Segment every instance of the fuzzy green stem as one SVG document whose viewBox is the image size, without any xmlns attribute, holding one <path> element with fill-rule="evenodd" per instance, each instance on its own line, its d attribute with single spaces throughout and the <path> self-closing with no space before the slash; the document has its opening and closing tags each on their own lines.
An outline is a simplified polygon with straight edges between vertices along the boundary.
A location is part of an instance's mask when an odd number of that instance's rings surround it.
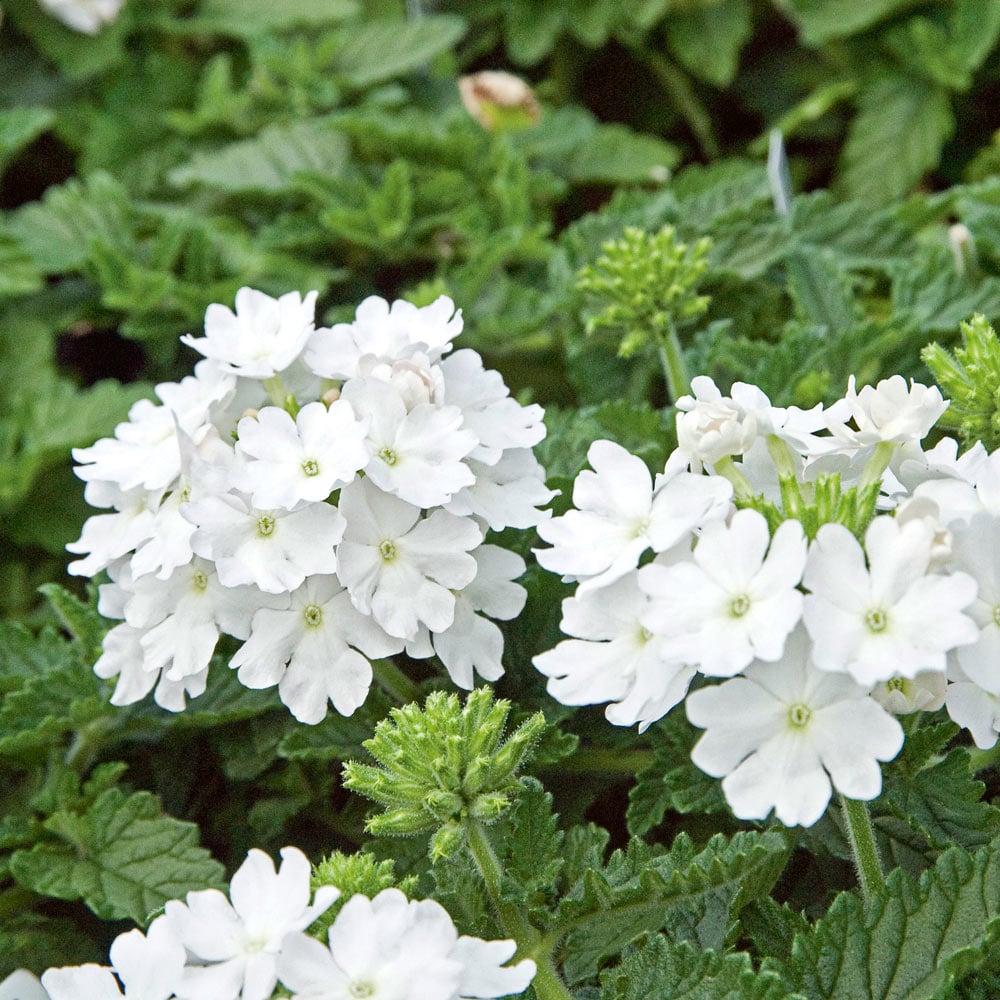
<svg viewBox="0 0 1000 1000">
<path fill-rule="evenodd" d="M 374 680 L 395 700 L 401 704 L 406 704 L 420 700 L 417 686 L 390 659 L 381 659 L 372 662 Z"/>
<path fill-rule="evenodd" d="M 468 847 L 481 876 L 488 895 L 505 933 L 517 942 L 519 955 L 534 959 L 538 970 L 532 984 L 538 1000 L 571 1000 L 572 995 L 557 972 L 552 959 L 552 946 L 542 941 L 540 933 L 525 917 L 518 907 L 504 900 L 501 893 L 502 865 L 494 850 L 482 823 L 468 818 L 465 823 Z"/>
<path fill-rule="evenodd" d="M 747 502 L 756 500 L 757 494 L 749 480 L 736 466 L 732 456 L 727 455 L 722 457 L 713 464 L 714 471 L 719 475 L 729 480 L 733 486 L 736 499 L 740 501 Z"/>
<path fill-rule="evenodd" d="M 679 339 L 672 323 L 666 331 L 666 336 L 661 338 L 659 353 L 668 391 L 672 402 L 676 402 L 679 397 L 688 391 L 690 384 L 690 380 Z"/>
<path fill-rule="evenodd" d="M 865 467 L 858 487 L 859 492 L 880 481 L 896 450 L 897 446 L 893 441 L 883 441 L 878 444 Z"/>
<path fill-rule="evenodd" d="M 867 906 L 875 894 L 884 888 L 884 878 L 869 812 L 865 802 L 841 796 L 841 803 L 847 828 L 848 837 L 854 858 L 863 899 Z"/>
</svg>

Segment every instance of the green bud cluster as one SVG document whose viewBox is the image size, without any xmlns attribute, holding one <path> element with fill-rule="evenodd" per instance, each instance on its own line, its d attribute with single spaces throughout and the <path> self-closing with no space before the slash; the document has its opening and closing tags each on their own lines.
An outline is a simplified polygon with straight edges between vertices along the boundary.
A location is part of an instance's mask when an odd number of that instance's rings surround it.
<svg viewBox="0 0 1000 1000">
<path fill-rule="evenodd" d="M 363 895 L 371 899 L 384 889 L 396 887 L 410 897 L 416 890 L 418 878 L 411 875 L 399 880 L 395 877 L 393 860 L 389 859 L 380 861 L 365 851 L 348 854 L 336 851 L 314 867 L 311 879 L 311 887 L 313 891 L 323 886 L 336 886 L 341 894 L 332 906 L 319 917 L 310 928 L 310 933 L 321 940 L 325 940 L 327 931 L 346 902 L 354 895 Z"/>
<path fill-rule="evenodd" d="M 467 822 L 493 822 L 508 808 L 518 787 L 517 773 L 530 756 L 547 722 L 540 712 L 528 718 L 505 741 L 503 737 L 511 703 L 494 699 L 489 687 L 470 692 L 463 707 L 456 695 L 434 692 L 427 699 L 422 710 L 416 703 L 392 710 L 389 718 L 378 723 L 374 736 L 363 744 L 378 765 L 350 761 L 344 767 L 344 784 L 348 788 L 386 807 L 384 811 L 369 818 L 365 828 L 374 835 L 412 835 L 434 831 L 430 850 L 433 857 L 448 856 L 463 846 Z"/>
<path fill-rule="evenodd" d="M 941 424 L 957 430 L 963 444 L 967 449 L 980 440 L 989 452 L 1000 446 L 1000 342 L 994 329 L 983 315 L 977 314 L 961 325 L 962 343 L 952 354 L 936 343 L 929 344 L 922 350 L 921 357 L 950 401 L 949 408 L 941 419 Z"/>
<path fill-rule="evenodd" d="M 660 346 L 669 332 L 703 315 L 708 307 L 711 297 L 697 294 L 697 286 L 708 266 L 707 253 L 712 241 L 704 237 L 692 245 L 677 241 L 673 226 L 666 226 L 653 235 L 635 227 L 626 227 L 621 239 L 602 245 L 603 254 L 596 262 L 581 269 L 576 280 L 576 290 L 596 300 L 596 309 L 585 323 L 588 334 L 604 327 L 624 331 L 618 352 L 621 357 L 629 357 L 647 345 Z"/>
</svg>

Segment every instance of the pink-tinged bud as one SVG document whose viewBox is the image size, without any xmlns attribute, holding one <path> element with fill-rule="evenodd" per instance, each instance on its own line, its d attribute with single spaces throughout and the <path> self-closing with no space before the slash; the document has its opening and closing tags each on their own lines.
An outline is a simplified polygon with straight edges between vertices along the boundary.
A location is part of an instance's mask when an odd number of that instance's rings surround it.
<svg viewBox="0 0 1000 1000">
<path fill-rule="evenodd" d="M 518 77 L 504 71 L 483 71 L 461 77 L 458 84 L 463 106 L 489 132 L 518 131 L 538 123 L 541 117 L 541 110 L 530 86 Z"/>
</svg>

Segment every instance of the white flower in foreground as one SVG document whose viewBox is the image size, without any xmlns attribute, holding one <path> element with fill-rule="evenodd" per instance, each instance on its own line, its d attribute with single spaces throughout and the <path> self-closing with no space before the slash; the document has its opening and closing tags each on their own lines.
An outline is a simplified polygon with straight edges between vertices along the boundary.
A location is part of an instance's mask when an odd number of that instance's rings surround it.
<svg viewBox="0 0 1000 1000">
<path fill-rule="evenodd" d="M 67 569 L 70 574 L 92 577 L 120 558 L 131 552 L 153 537 L 156 530 L 156 514 L 162 493 L 148 491 L 141 488 L 123 491 L 112 483 L 101 480 L 92 480 L 86 484 L 84 495 L 87 503 L 95 507 L 113 507 L 116 513 L 93 515 L 84 523 L 80 539 L 66 545 L 67 551 L 86 557 L 70 563 Z"/>
<path fill-rule="evenodd" d="M 110 947 L 111 970 L 90 964 L 79 967 L 50 969 L 43 974 L 42 983 L 52 1000 L 119 1000 L 123 996 L 131 1000 L 169 1000 L 180 986 L 186 959 L 185 949 L 165 918 L 161 916 L 151 923 L 145 936 L 138 928 L 119 935 Z M 124 995 L 120 990 L 112 969 L 124 986 Z"/>
<path fill-rule="evenodd" d="M 216 302 L 208 306 L 205 317 L 205 337 L 181 336 L 181 341 L 219 364 L 226 371 L 249 378 L 266 379 L 285 370 L 298 358 L 314 331 L 314 315 L 317 292 L 311 292 L 303 299 L 299 292 L 290 292 L 277 299 L 244 286 L 235 295 L 235 312 Z"/>
<path fill-rule="evenodd" d="M 924 669 L 944 671 L 949 650 L 976 641 L 980 629 L 964 611 L 976 596 L 976 581 L 962 571 L 946 575 L 928 573 L 936 533 L 922 518 L 901 524 L 887 514 L 875 518 L 866 531 L 864 549 L 848 529 L 838 524 L 823 524 L 809 552 L 803 583 L 811 591 L 804 600 L 803 619 L 814 644 L 814 662 L 822 670 L 850 673 L 858 682 L 869 686 L 896 676 L 911 678 Z"/>
<path fill-rule="evenodd" d="M 912 679 L 896 677 L 875 686 L 871 693 L 872 697 L 888 711 L 894 715 L 909 714 L 918 711 L 935 711 L 943 706 L 945 702 L 947 683 L 945 674 L 938 671 L 922 671 Z"/>
<path fill-rule="evenodd" d="M 881 792 L 880 762 L 894 758 L 903 745 L 903 732 L 898 722 L 849 677 L 817 671 L 808 664 L 808 639 L 801 627 L 789 637 L 784 658 L 776 663 L 754 662 L 742 676 L 690 693 L 685 704 L 691 723 L 706 730 L 692 751 L 693 763 L 710 775 L 723 778 L 722 789 L 737 818 L 763 819 L 772 811 L 784 825 L 811 826 L 824 814 L 834 788 L 849 799 L 870 800 Z"/>
<path fill-rule="evenodd" d="M 304 930 L 338 898 L 339 890 L 331 886 L 320 887 L 310 906 L 310 865 L 304 854 L 293 846 L 281 849 L 282 864 L 276 873 L 271 857 L 254 848 L 231 879 L 228 899 L 217 889 L 189 892 L 185 902 L 171 901 L 165 905 L 165 918 L 191 955 L 178 995 L 186 1000 L 267 1000 L 276 986 L 278 957 L 287 934 Z"/>
<path fill-rule="evenodd" d="M 505 673 L 502 665 L 503 635 L 494 623 L 476 612 L 483 611 L 490 619 L 507 620 L 515 618 L 524 608 L 527 595 L 526 589 L 513 581 L 525 572 L 525 561 L 515 553 L 494 545 L 482 545 L 471 553 L 477 562 L 476 576 L 466 587 L 456 593 L 455 617 L 451 627 L 433 635 L 433 647 L 454 683 L 465 690 L 473 690 L 475 672 L 488 681 L 496 680 Z"/>
<path fill-rule="evenodd" d="M 653 599 L 641 621 L 654 634 L 692 633 L 692 659 L 703 673 L 714 676 L 734 676 L 755 658 L 773 662 L 781 657 L 786 638 L 801 618 L 802 594 L 797 588 L 807 556 L 806 540 L 799 521 L 783 521 L 772 538 L 765 517 L 754 510 L 738 510 L 729 522 L 706 525 L 694 550 L 692 559 L 665 565 L 650 564 L 639 571 L 639 586 Z"/>
<path fill-rule="evenodd" d="M 68 27 L 78 32 L 94 35 L 104 26 L 116 20 L 125 0 L 39 0 L 42 7 Z"/>
<path fill-rule="evenodd" d="M 529 448 L 507 450 L 493 466 L 469 459 L 468 464 L 475 477 L 475 482 L 454 495 L 445 509 L 459 516 L 473 516 L 480 519 L 496 532 L 508 527 L 532 528 L 549 517 L 549 512 L 538 509 L 550 501 L 559 492 L 548 489 L 545 482 L 545 471 Z"/>
<path fill-rule="evenodd" d="M 851 374 L 845 399 L 857 428 L 856 432 L 836 421 L 830 421 L 829 427 L 834 436 L 860 447 L 885 442 L 904 443 L 923 439 L 948 407 L 938 387 L 928 387 L 911 380 L 909 387 L 901 374 L 882 380 L 874 387 L 865 385 L 859 393 L 856 389 L 855 377 Z"/>
<path fill-rule="evenodd" d="M 474 483 L 475 477 L 464 460 L 477 444 L 476 435 L 462 427 L 463 415 L 458 407 L 422 403 L 408 410 L 403 399 L 394 387 L 377 378 L 353 379 L 344 386 L 342 398 L 350 403 L 356 412 L 369 421 L 366 440 L 371 459 L 364 469 L 365 475 L 383 490 L 417 506 L 428 508 L 446 503 L 461 489 Z"/>
<path fill-rule="evenodd" d="M 587 457 L 594 471 L 583 470 L 574 481 L 573 498 L 576 509 L 538 525 L 539 535 L 554 547 L 535 551 L 540 565 L 549 570 L 582 581 L 581 592 L 608 585 L 637 567 L 641 553 L 650 548 L 659 553 L 690 537 L 694 529 L 709 520 L 725 516 L 732 490 L 729 482 L 719 477 L 698 476 L 684 471 L 684 457 L 675 451 L 664 473 L 656 478 L 655 488 L 645 463 L 615 442 L 600 440 L 591 445 Z"/>
<path fill-rule="evenodd" d="M 238 650 L 230 663 L 245 686 L 258 689 L 278 685 L 281 699 L 301 723 L 316 724 L 326 716 L 328 700 L 341 715 L 350 716 L 366 699 L 373 675 L 368 657 L 379 658 L 401 652 L 403 641 L 388 636 L 371 618 L 357 611 L 336 576 L 316 576 L 310 578 L 291 596 L 288 609 L 261 609 L 254 614 L 249 640 Z"/>
<path fill-rule="evenodd" d="M 986 689 L 969 679 L 957 664 L 949 664 L 948 680 L 945 701 L 948 714 L 953 721 L 969 731 L 977 747 L 987 750 L 995 745 L 1000 734 L 1000 693 Z"/>
<path fill-rule="evenodd" d="M 462 318 L 451 299 L 442 296 L 428 306 L 418 307 L 401 299 L 390 304 L 383 299 L 373 296 L 364 300 L 357 308 L 354 322 L 316 330 L 310 340 L 305 353 L 305 359 L 311 370 L 322 377 L 341 380 L 354 378 L 377 362 L 391 363 L 410 358 L 417 353 L 424 354 L 431 363 L 436 363 L 451 346 L 451 340 L 462 332 Z"/>
<path fill-rule="evenodd" d="M 283 593 L 296 589 L 310 575 L 336 572 L 335 546 L 343 536 L 345 521 L 338 508 L 326 503 L 309 504 L 295 511 L 277 509 L 259 510 L 237 494 L 225 494 L 203 498 L 184 507 L 184 514 L 197 528 L 191 539 L 191 547 L 197 554 L 214 561 L 221 583 L 228 588 L 250 583 L 269 593 Z"/>
<path fill-rule="evenodd" d="M 406 639 L 416 638 L 421 623 L 435 633 L 446 630 L 454 622 L 455 602 L 453 591 L 466 587 L 477 574 L 477 562 L 469 552 L 482 542 L 482 534 L 476 523 L 438 509 L 422 520 L 420 509 L 379 490 L 367 477 L 348 486 L 341 492 L 340 505 L 348 524 L 338 551 L 338 574 L 359 611 L 370 615 L 391 635 Z"/>
<path fill-rule="evenodd" d="M 598 592 L 580 594 L 564 600 L 561 630 L 574 637 L 535 657 L 532 663 L 548 678 L 547 692 L 562 704 L 579 705 L 613 702 L 605 710 L 606 718 L 615 725 L 639 725 L 641 732 L 685 697 L 695 669 L 685 662 L 686 641 L 653 634 L 641 624 L 651 601 L 640 591 L 634 571 Z"/>
<path fill-rule="evenodd" d="M 978 627 L 978 635 L 973 643 L 959 648 L 955 654 L 965 676 L 985 690 L 1000 695 L 1000 559 L 1000 519 L 985 513 L 979 513 L 966 525 L 956 525 L 952 538 L 955 565 L 973 576 L 978 586 L 977 597 L 967 611 Z"/>
<path fill-rule="evenodd" d="M 367 422 L 358 421 L 350 404 L 343 400 L 336 400 L 328 407 L 321 402 L 310 403 L 302 407 L 294 419 L 285 410 L 271 406 L 261 409 L 256 416 L 243 418 L 238 425 L 237 454 L 245 461 L 233 471 L 235 488 L 250 494 L 253 505 L 260 509 L 278 508 L 292 509 L 301 501 L 321 502 L 327 499 L 333 491 L 353 480 L 356 473 L 368 463 L 370 455 L 364 441 Z"/>
<path fill-rule="evenodd" d="M 278 969 L 282 984 L 292 991 L 293 1000 L 352 1000 L 363 997 L 373 1000 L 457 1000 L 461 997 L 494 998 L 524 991 L 534 975 L 536 965 L 528 959 L 512 967 L 501 966 L 514 953 L 514 942 L 459 937 L 449 914 L 433 900 L 409 901 L 398 889 L 385 889 L 372 899 L 357 894 L 347 901 L 329 930 L 327 946 L 303 934 L 290 936 L 283 947 Z"/>
</svg>

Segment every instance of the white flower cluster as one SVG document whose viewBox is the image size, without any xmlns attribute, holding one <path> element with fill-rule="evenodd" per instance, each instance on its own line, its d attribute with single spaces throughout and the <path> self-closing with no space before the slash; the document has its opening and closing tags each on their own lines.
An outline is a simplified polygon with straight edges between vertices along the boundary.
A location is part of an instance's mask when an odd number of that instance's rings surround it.
<svg viewBox="0 0 1000 1000">
<path fill-rule="evenodd" d="M 609 722 L 645 728 L 685 698 L 689 721 L 706 730 L 692 752 L 695 764 L 717 778 L 736 816 L 763 819 L 773 810 L 782 823 L 810 825 L 822 816 L 835 789 L 848 798 L 870 800 L 881 792 L 880 762 L 892 759 L 902 747 L 903 732 L 892 713 L 947 707 L 982 747 L 995 743 L 1000 726 L 1000 452 L 988 457 L 981 448 L 958 458 L 954 440 L 924 453 L 919 444 L 947 406 L 938 391 L 895 377 L 857 391 L 852 377 L 845 397 L 829 409 L 776 408 L 758 388 L 738 382 L 726 398 L 709 378 L 695 378 L 692 395 L 678 400 L 678 448 L 653 482 L 643 462 L 612 442 L 596 441 L 574 486 L 574 509 L 539 526 L 539 534 L 553 547 L 536 552 L 541 565 L 580 585 L 563 604 L 562 632 L 572 637 L 534 658 L 555 699 L 570 705 L 606 703 Z"/>
<path fill-rule="evenodd" d="M 103 678 L 118 677 L 113 704 L 134 703 L 155 688 L 156 703 L 176 712 L 205 689 L 209 663 L 221 632 L 245 641 L 229 664 L 248 688 L 277 687 L 282 700 L 300 722 L 318 723 L 330 703 L 345 716 L 364 702 L 372 679 L 371 660 L 403 652 L 421 659 L 437 654 L 456 684 L 471 690 L 475 671 L 489 681 L 501 676 L 502 635 L 493 620 L 518 615 L 527 595 L 514 580 L 525 571 L 521 557 L 484 541 L 487 531 L 536 526 L 551 495 L 531 448 L 545 435 L 541 407 L 516 403 L 500 376 L 471 349 L 449 353 L 463 321 L 445 296 L 425 308 L 371 297 L 358 306 L 354 323 L 314 327 L 315 293 L 275 298 L 245 287 L 237 293 L 235 312 L 219 304 L 207 308 L 204 338 L 181 338 L 204 356 L 190 377 L 155 387 L 160 404 L 140 400 L 111 437 L 74 452 L 89 504 L 114 510 L 90 518 L 70 550 L 86 557 L 70 564 L 70 573 L 92 576 L 106 569 L 113 582 L 100 587 L 100 612 L 123 623 L 109 631 L 95 671 Z"/>
<path fill-rule="evenodd" d="M 329 928 L 326 945 L 304 931 L 337 900 L 341 892 L 333 886 L 319 887 L 310 903 L 310 865 L 298 848 L 285 847 L 279 871 L 269 856 L 253 849 L 231 880 L 228 898 L 216 889 L 189 892 L 185 901 L 170 901 L 144 934 L 136 928 L 117 936 L 110 949 L 111 968 L 94 965 L 48 969 L 41 981 L 51 1000 L 234 1000 L 269 1000 L 280 981 L 294 1000 L 466 1000 L 495 998 L 523 992 L 535 975 L 535 962 L 527 960 L 505 967 L 517 948 L 512 940 L 487 941 L 460 935 L 446 910 L 433 900 L 410 901 L 397 889 L 384 889 L 372 899 L 356 894 L 347 901 Z"/>
</svg>

